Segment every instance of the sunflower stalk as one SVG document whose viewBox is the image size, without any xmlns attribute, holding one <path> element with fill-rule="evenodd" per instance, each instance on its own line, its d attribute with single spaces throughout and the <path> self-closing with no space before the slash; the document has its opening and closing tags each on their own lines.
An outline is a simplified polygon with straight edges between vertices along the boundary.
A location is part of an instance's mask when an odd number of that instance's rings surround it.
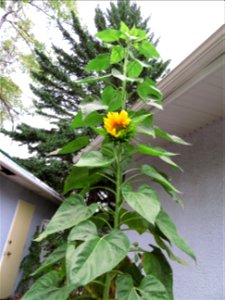
<svg viewBox="0 0 225 300">
<path fill-rule="evenodd" d="M 159 104 L 162 100 L 162 94 L 157 89 L 155 83 L 146 76 L 143 70 L 148 67 L 151 60 L 159 57 L 158 53 L 143 30 L 134 27 L 130 29 L 123 22 L 120 29 L 105 30 L 98 33 L 97 37 L 105 43 L 110 43 L 108 48 L 110 53 L 101 54 L 89 62 L 86 71 L 108 71 L 111 65 L 117 65 L 111 75 L 107 75 L 108 80 L 104 81 L 105 77 L 90 77 L 77 81 L 77 84 L 88 84 L 102 79 L 104 88 L 101 94 L 101 103 L 92 102 L 88 107 L 91 111 L 83 113 L 82 108 L 73 121 L 76 128 L 95 128 L 104 138 L 101 149 L 82 153 L 73 170 L 66 180 L 65 191 L 69 196 L 62 204 L 44 231 L 36 240 L 40 241 L 53 233 L 66 231 L 68 235 L 66 241 L 43 263 L 41 271 L 46 272 L 25 295 L 24 300 L 29 300 L 45 298 L 49 300 L 62 299 L 79 299 L 83 296 L 91 299 L 95 298 L 100 300 L 127 299 L 150 299 L 173 300 L 172 275 L 172 270 L 164 254 L 164 249 L 168 256 L 180 263 L 184 262 L 172 253 L 170 247 L 173 243 L 181 250 L 195 260 L 194 253 L 188 245 L 178 234 L 175 226 L 170 218 L 162 208 L 157 192 L 152 186 L 152 180 L 160 184 L 173 199 L 177 199 L 177 190 L 163 172 L 148 164 L 141 165 L 132 160 L 132 156 L 136 153 L 150 157 L 158 158 L 171 165 L 175 165 L 169 157 L 174 154 L 159 147 L 151 147 L 151 140 L 157 133 L 175 143 L 185 144 L 183 140 L 158 130 L 153 133 L 152 116 L 147 110 L 131 111 L 126 111 L 127 93 L 127 80 L 136 100 L 156 99 Z M 131 244 L 129 233 L 130 229 L 139 233 L 151 233 L 155 239 L 157 245 L 151 245 L 152 249 L 142 249 L 141 244 L 135 243 Z M 111 199 L 103 203 L 97 199 L 90 205 L 86 205 L 86 200 L 94 189 L 99 189 L 104 198 L 109 190 Z M 86 138 L 80 138 L 63 147 L 63 153 L 72 153 L 83 148 L 86 144 Z M 140 133 L 145 134 L 150 140 L 145 146 L 142 139 L 137 139 Z M 116 78 L 113 82 L 123 81 L 117 87 L 109 82 L 111 76 Z M 140 175 L 149 178 L 150 184 L 143 184 L 143 179 Z M 135 259 L 130 258 L 130 251 L 136 252 Z M 164 239 L 169 242 L 168 246 L 164 243 Z M 130 173 L 129 177 L 124 181 L 125 176 Z M 96 284 L 96 279 L 103 284 Z M 130 167 L 132 161 L 134 166 Z M 144 61 L 139 60 L 144 57 Z"/>
</svg>

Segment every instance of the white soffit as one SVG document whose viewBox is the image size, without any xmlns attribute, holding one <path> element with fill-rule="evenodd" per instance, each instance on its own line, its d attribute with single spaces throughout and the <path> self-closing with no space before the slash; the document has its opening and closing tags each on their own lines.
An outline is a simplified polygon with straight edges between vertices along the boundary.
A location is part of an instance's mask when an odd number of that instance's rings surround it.
<svg viewBox="0 0 225 300">
<path fill-rule="evenodd" d="M 30 190 L 43 197 L 44 198 L 49 200 L 58 204 L 60 204 L 62 200 L 62 198 L 58 193 L 36 177 L 32 174 L 24 169 L 12 160 L 7 156 L 4 153 L 0 152 L 0 174 L 1 174 L 9 179 Z"/>
</svg>

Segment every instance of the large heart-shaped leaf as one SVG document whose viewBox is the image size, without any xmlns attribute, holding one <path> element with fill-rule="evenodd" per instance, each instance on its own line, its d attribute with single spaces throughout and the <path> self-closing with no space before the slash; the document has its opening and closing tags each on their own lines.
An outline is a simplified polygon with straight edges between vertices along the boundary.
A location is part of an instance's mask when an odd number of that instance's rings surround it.
<svg viewBox="0 0 225 300">
<path fill-rule="evenodd" d="M 169 300 L 167 291 L 163 284 L 155 277 L 151 275 L 147 275 L 147 276 L 143 278 L 139 286 L 137 287 L 134 286 L 132 277 L 128 274 L 123 274 L 117 277 L 116 285 L 117 299 L 120 300 L 150 300 L 148 299 L 155 300 Z"/>
<path fill-rule="evenodd" d="M 142 297 L 138 294 L 136 289 L 133 284 L 133 280 L 130 274 L 123 274 L 117 277 L 116 283 L 117 299 L 120 300 L 142 300 Z"/>
<path fill-rule="evenodd" d="M 139 287 L 140 292 L 143 300 L 150 300 L 148 299 L 155 300 L 169 300 L 169 297 L 165 287 L 156 277 L 151 275 L 147 275 L 147 276 L 143 278 Z"/>
<path fill-rule="evenodd" d="M 80 223 L 85 220 L 89 219 L 96 211 L 98 207 L 98 205 L 97 204 L 93 204 L 89 206 L 87 206 L 82 203 L 83 197 L 79 195 L 75 195 L 70 197 L 61 204 L 61 205 L 54 215 L 44 231 L 40 234 L 38 238 L 34 239 L 37 241 L 40 241 L 49 235 L 56 232 L 62 231 L 66 229 L 74 226 Z"/>
<path fill-rule="evenodd" d="M 62 275 L 55 271 L 51 271 L 38 279 L 32 286 L 25 294 L 22 298 L 22 300 L 38 300 L 42 299 L 55 300 L 67 300 L 69 295 L 76 287 L 77 286 L 71 285 L 67 285 L 61 288 L 59 286 L 63 279 Z"/>
<path fill-rule="evenodd" d="M 126 185 L 123 186 L 122 190 L 123 196 L 125 200 L 128 204 L 131 207 L 144 218 L 149 222 L 153 224 L 154 224 L 156 218 L 160 210 L 160 204 L 159 199 L 157 194 L 153 189 L 146 185 L 144 185 L 140 186 L 138 190 L 135 192 L 132 191 L 130 186 L 126 184 Z"/>
<path fill-rule="evenodd" d="M 185 241 L 177 232 L 176 227 L 165 211 L 164 211 L 161 209 L 156 219 L 156 224 L 164 235 L 169 239 L 169 241 L 175 245 L 189 256 L 196 261 L 196 259 L 195 255 L 192 250 Z"/>
<path fill-rule="evenodd" d="M 106 235 L 100 238 L 101 237 L 96 237 L 83 243 L 75 249 L 73 245 L 69 245 L 67 252 L 66 258 L 67 278 L 69 284 L 73 284 L 82 286 L 87 284 L 99 276 L 111 270 L 126 256 L 129 249 L 129 241 L 127 237 L 123 232 L 118 230 L 115 230 Z"/>
<path fill-rule="evenodd" d="M 89 220 L 88 220 L 79 224 L 73 228 L 70 232 L 68 237 L 68 241 L 77 241 L 75 240 L 85 241 L 89 239 L 91 239 L 97 236 L 98 235 L 97 228 L 95 224 Z"/>
<path fill-rule="evenodd" d="M 55 249 L 45 260 L 42 264 L 32 275 L 32 276 L 36 275 L 52 265 L 59 261 L 65 257 L 66 250 L 67 248 L 67 244 L 65 243 Z"/>
<path fill-rule="evenodd" d="M 145 252 L 143 256 L 143 265 L 145 273 L 151 275 L 155 276 L 159 281 L 163 283 L 163 284 L 166 288 L 169 296 L 169 300 L 173 300 L 173 273 L 171 268 L 168 262 L 160 249 L 156 247 L 153 248 L 155 249 L 151 252 Z"/>
<path fill-rule="evenodd" d="M 85 69 L 89 71 L 99 71 L 106 70 L 110 65 L 110 61 L 109 54 L 107 53 L 103 53 L 105 54 L 100 54 L 95 58 L 91 60 L 90 60 Z"/>
<path fill-rule="evenodd" d="M 101 152 L 97 151 L 92 151 L 88 153 L 83 153 L 80 158 L 80 159 L 76 165 L 78 167 L 89 167 L 93 168 L 94 167 L 102 167 L 110 165 L 114 160 L 114 158 L 109 158 L 103 155 Z"/>
</svg>

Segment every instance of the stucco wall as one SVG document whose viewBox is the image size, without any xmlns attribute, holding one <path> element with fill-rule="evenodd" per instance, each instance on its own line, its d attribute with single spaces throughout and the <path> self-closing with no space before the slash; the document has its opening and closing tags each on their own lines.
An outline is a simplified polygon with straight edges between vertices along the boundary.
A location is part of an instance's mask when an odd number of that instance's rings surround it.
<svg viewBox="0 0 225 300">
<path fill-rule="evenodd" d="M 0 258 L 7 238 L 11 223 L 13 219 L 15 211 L 17 206 L 18 200 L 23 200 L 31 203 L 35 205 L 35 209 L 27 240 L 26 244 L 24 249 L 23 256 L 27 254 L 31 239 L 38 225 L 40 225 L 43 219 L 49 219 L 54 213 L 57 208 L 55 204 L 46 199 L 38 195 L 33 192 L 26 189 L 2 175 L 0 175 L 0 230 L 1 234 L 0 239 Z"/>
<path fill-rule="evenodd" d="M 225 121 L 220 120 L 212 124 L 208 125 L 185 138 L 192 146 L 186 146 L 168 145 L 164 147 L 179 154 L 174 160 L 183 168 L 184 172 L 175 171 L 156 160 L 150 160 L 142 157 L 141 161 L 151 163 L 171 176 L 173 185 L 183 192 L 181 196 L 184 202 L 184 209 L 174 204 L 170 198 L 158 187 L 159 194 L 162 200 L 162 204 L 174 221 L 177 226 L 178 231 L 188 242 L 193 249 L 197 257 L 197 266 L 187 258 L 187 261 L 191 263 L 191 267 L 185 267 L 171 262 L 174 272 L 174 286 L 175 300 L 221 300 L 225 299 L 225 283 L 224 264 L 225 257 L 224 244 L 225 239 L 224 230 L 224 220 L 225 216 L 224 201 L 224 180 L 223 176 L 225 168 L 224 152 L 225 150 L 224 140 L 225 126 Z M 146 236 L 141 236 L 142 244 L 146 248 L 151 249 L 147 246 L 151 241 L 150 237 Z M 177 254 L 186 259 L 185 255 L 178 251 L 173 251 Z M 138 239 L 132 233 L 132 240 Z"/>
</svg>

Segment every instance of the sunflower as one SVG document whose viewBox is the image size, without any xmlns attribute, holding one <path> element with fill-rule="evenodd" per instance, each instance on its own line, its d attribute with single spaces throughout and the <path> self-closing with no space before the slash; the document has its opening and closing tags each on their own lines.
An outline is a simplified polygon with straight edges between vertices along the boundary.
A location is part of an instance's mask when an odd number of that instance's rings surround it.
<svg viewBox="0 0 225 300">
<path fill-rule="evenodd" d="M 104 127 L 108 133 L 112 136 L 116 138 L 119 138 L 125 136 L 128 128 L 131 122 L 131 120 L 128 116 L 128 113 L 124 110 L 123 109 L 120 113 L 116 112 L 110 112 L 108 113 L 106 118 L 104 118 Z"/>
</svg>

